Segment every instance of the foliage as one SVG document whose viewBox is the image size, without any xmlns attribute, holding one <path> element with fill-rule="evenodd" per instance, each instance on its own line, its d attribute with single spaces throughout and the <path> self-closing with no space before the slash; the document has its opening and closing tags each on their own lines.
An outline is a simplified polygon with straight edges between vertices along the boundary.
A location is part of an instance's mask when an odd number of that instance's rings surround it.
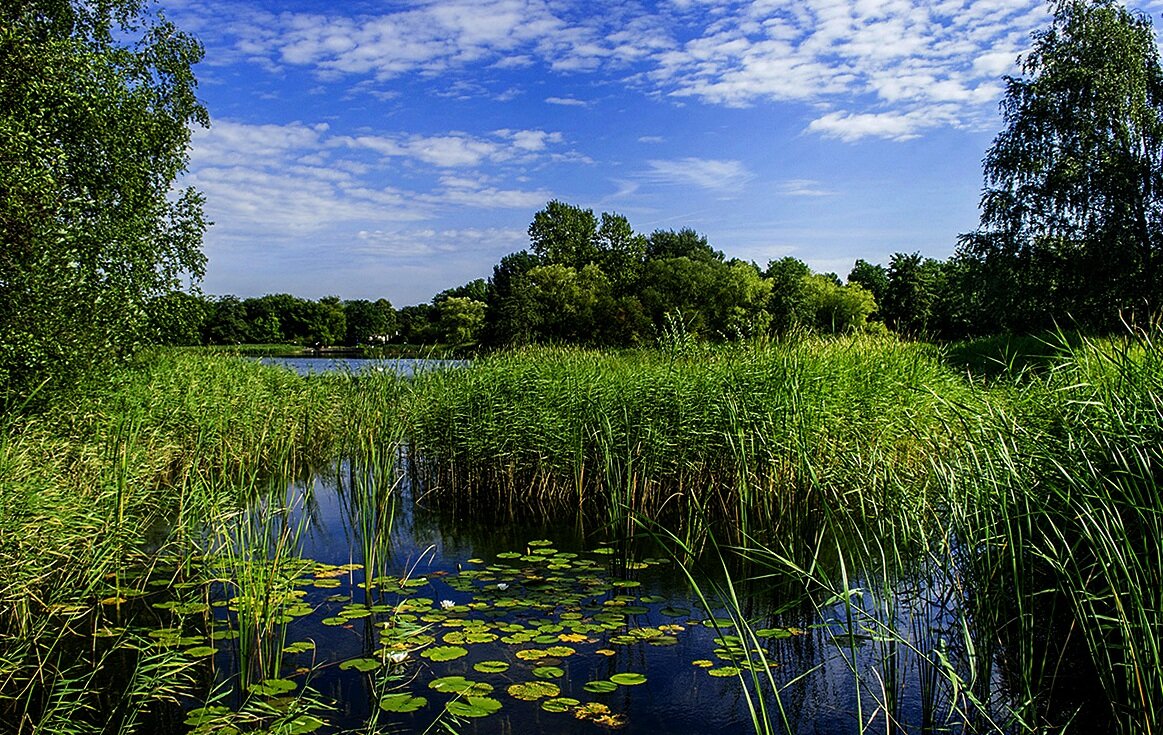
<svg viewBox="0 0 1163 735">
<path fill-rule="evenodd" d="M 208 124 L 208 116 L 196 99 L 192 66 L 202 58 L 201 45 L 138 0 L 114 0 L 110 2 L 17 0 L 0 8 L 0 291 L 0 386 L 19 395 L 46 380 L 59 385 L 133 352 L 143 339 L 149 300 L 201 276 L 203 269 L 201 195 L 189 188 L 174 195 L 173 184 L 186 165 L 190 124 Z"/>
<path fill-rule="evenodd" d="M 344 343 L 351 346 L 383 342 L 391 338 L 397 330 L 397 319 L 395 310 L 387 299 L 380 298 L 375 301 L 361 300 L 353 300 L 344 302 L 343 306 L 345 317 L 346 333 Z"/>
<path fill-rule="evenodd" d="M 1034 34 L 1033 47 L 1022 63 L 1023 78 L 1009 78 L 1002 108 L 1005 124 L 984 160 L 986 188 L 982 198 L 980 229 L 961 238 L 959 251 L 974 267 L 979 310 L 974 319 L 981 330 L 1046 328 L 1052 320 L 1109 330 L 1118 328 L 1124 312 L 1150 316 L 1163 304 L 1158 262 L 1163 241 L 1163 80 L 1155 34 L 1148 16 L 1133 14 L 1113 0 L 1057 0 L 1051 27 Z"/>
</svg>

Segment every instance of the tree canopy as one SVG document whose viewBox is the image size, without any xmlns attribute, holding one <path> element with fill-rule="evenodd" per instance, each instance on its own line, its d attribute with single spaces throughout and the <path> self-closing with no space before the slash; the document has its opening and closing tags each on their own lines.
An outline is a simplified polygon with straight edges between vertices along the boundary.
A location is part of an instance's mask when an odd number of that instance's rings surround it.
<svg viewBox="0 0 1163 735">
<path fill-rule="evenodd" d="M 140 0 L 10 0 L 0 5 L 0 383 L 11 398 L 46 382 L 63 382 L 131 351 L 147 336 L 149 300 L 202 276 L 202 198 L 192 189 L 174 192 L 174 182 L 186 166 L 191 124 L 208 124 L 207 114 L 196 98 L 192 66 L 202 58 L 202 46 Z"/>
<path fill-rule="evenodd" d="M 1127 311 L 1153 312 L 1160 307 L 1163 284 L 1158 280 L 1163 218 L 1163 73 L 1151 21 L 1111 0 L 1057 0 L 1051 25 L 1034 35 L 1032 48 L 1022 62 L 1022 78 L 1008 78 L 1002 109 L 1005 124 L 984 160 L 985 185 L 979 230 L 961 238 L 959 253 L 975 271 L 975 320 L 981 330 L 1045 328 L 1052 319 L 1103 329 L 1114 327 Z"/>
</svg>

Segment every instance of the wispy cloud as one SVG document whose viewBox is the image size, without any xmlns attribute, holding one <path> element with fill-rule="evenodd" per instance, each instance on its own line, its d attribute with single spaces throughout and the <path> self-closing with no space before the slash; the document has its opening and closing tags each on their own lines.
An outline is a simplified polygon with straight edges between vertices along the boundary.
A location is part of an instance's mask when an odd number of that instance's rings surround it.
<svg viewBox="0 0 1163 735">
<path fill-rule="evenodd" d="M 569 159 L 569 154 L 552 150 L 563 142 L 561 134 L 539 130 L 499 130 L 487 138 L 458 133 L 431 136 L 397 135 L 333 136 L 326 124 L 251 125 L 218 119 L 210 129 L 194 133 L 188 182 L 206 194 L 209 219 L 221 223 L 212 231 L 215 237 L 298 235 L 313 232 L 330 232 L 377 223 L 429 220 L 448 207 L 531 209 L 552 196 L 542 188 L 529 189 L 521 185 L 523 165 Z M 396 159 L 403 159 L 410 169 L 385 178 Z M 399 180 L 394 186 L 383 185 L 384 178 Z"/>
<path fill-rule="evenodd" d="M 247 59 L 268 69 L 305 66 L 324 79 L 348 79 L 372 92 L 383 94 L 382 85 L 365 86 L 368 79 L 383 81 L 414 73 L 429 79 L 485 68 L 498 70 L 539 66 L 552 74 L 613 73 L 624 83 L 675 99 L 696 99 L 706 104 L 741 107 L 767 100 L 804 102 L 824 110 L 808 131 L 852 140 L 870 136 L 903 139 L 937 126 L 979 126 L 992 121 L 1002 75 L 1015 69 L 1015 59 L 1028 46 L 1030 32 L 1047 21 L 1043 0 L 670 0 L 648 9 L 639 3 L 601 2 L 597 8 L 577 0 L 447 0 L 413 3 L 393 12 L 347 16 L 336 13 L 273 13 L 219 0 L 206 3 L 178 6 L 206 24 L 213 15 L 230 36 L 230 46 L 210 58 Z M 446 89 L 458 95 L 496 96 L 514 91 L 459 86 L 451 79 Z M 588 103 L 570 96 L 550 96 L 546 103 L 582 106 Z"/>
<path fill-rule="evenodd" d="M 731 193 L 740 191 L 753 177 L 739 160 L 717 160 L 688 157 L 674 160 L 648 160 L 649 170 L 645 173 L 645 177 L 657 183 L 696 187 L 722 193 Z"/>
<path fill-rule="evenodd" d="M 833 195 L 833 192 L 821 187 L 820 182 L 808 179 L 796 179 L 783 182 L 780 186 L 780 193 L 785 196 L 798 197 L 824 197 Z"/>
<path fill-rule="evenodd" d="M 545 99 L 545 102 L 552 105 L 582 107 L 586 107 L 590 104 L 584 100 L 568 97 L 562 97 L 552 96 Z"/>
</svg>

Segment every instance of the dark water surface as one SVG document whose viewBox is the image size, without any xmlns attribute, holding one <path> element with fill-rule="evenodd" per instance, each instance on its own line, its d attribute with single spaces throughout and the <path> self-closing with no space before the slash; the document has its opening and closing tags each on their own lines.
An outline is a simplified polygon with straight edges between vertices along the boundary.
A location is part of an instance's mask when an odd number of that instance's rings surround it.
<svg viewBox="0 0 1163 735">
<path fill-rule="evenodd" d="M 380 547 L 381 561 L 370 575 L 365 569 L 360 515 L 345 482 L 336 480 L 293 489 L 288 496 L 297 513 L 277 520 L 278 546 L 317 563 L 298 577 L 304 607 L 278 628 L 278 647 L 303 642 L 309 650 L 284 654 L 279 676 L 322 702 L 313 714 L 326 723 L 315 732 L 434 732 L 446 724 L 461 733 L 597 733 L 612 729 L 628 733 L 736 733 L 753 731 L 752 706 L 778 730 L 817 735 L 860 732 L 859 721 L 884 723 L 875 677 L 864 680 L 860 706 L 852 666 L 883 671 L 885 656 L 892 657 L 897 692 L 893 715 L 910 731 L 920 731 L 925 684 L 907 647 L 878 642 L 873 632 L 845 618 L 843 604 L 822 608 L 798 603 L 771 585 L 749 585 L 736 591 L 763 656 L 741 649 L 731 636 L 741 635 L 718 602 L 704 603 L 664 544 L 647 537 L 629 542 L 601 526 L 563 515 L 520 522 L 454 518 L 426 509 L 404 487 Z M 224 707 L 240 706 L 237 643 L 226 640 L 212 657 L 214 691 L 235 693 L 217 700 Z M 930 640 L 936 627 L 950 625 L 939 607 L 925 607 L 936 592 L 917 587 L 915 609 L 899 611 L 901 625 Z M 234 616 L 221 606 L 214 609 L 218 631 L 234 629 Z M 458 704 L 497 709 L 482 717 L 456 717 Z M 694 572 L 708 591 L 716 577 L 714 564 Z M 370 594 L 363 585 L 369 575 L 377 579 Z M 406 701 L 408 712 L 386 711 Z M 221 589 L 218 598 L 231 598 L 236 591 Z M 444 691 L 430 686 L 444 679 Z"/>
</svg>

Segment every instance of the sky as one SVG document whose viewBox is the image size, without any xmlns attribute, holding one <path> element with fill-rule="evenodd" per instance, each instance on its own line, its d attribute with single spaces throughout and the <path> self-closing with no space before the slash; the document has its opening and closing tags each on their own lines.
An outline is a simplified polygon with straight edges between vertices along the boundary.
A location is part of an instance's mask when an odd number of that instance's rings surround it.
<svg viewBox="0 0 1163 735">
<path fill-rule="evenodd" d="M 692 227 L 727 255 L 758 263 L 793 255 L 817 270 L 846 276 L 857 258 L 885 264 L 895 251 L 945 259 L 978 221 L 982 158 L 1003 122 L 999 112 L 1006 74 L 1019 74 L 1017 60 L 1050 17 L 1040 0 L 188 0 L 161 0 L 167 17 L 202 41 L 207 55 L 195 70 L 212 126 L 194 131 L 186 184 L 206 196 L 208 266 L 202 288 L 207 295 L 286 293 L 305 298 L 388 299 L 397 306 L 427 302 L 439 291 L 489 276 L 502 256 L 528 247 L 527 229 L 535 213 L 553 198 L 591 210 L 623 214 L 638 233 Z M 1131 6 L 1159 20 L 1163 0 L 1150 0 Z"/>
</svg>

